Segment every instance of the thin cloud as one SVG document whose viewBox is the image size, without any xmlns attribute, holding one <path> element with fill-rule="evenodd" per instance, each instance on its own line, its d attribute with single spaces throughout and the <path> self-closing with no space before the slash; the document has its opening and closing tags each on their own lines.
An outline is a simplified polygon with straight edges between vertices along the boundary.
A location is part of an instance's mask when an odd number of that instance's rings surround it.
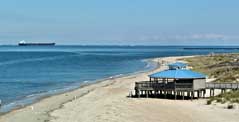
<svg viewBox="0 0 239 122">
<path fill-rule="evenodd" d="M 147 36 L 145 35 L 140 37 L 139 40 L 143 41 L 150 40 L 160 41 L 179 40 L 193 40 L 191 41 L 196 40 L 226 40 L 235 39 L 239 39 L 239 36 L 235 35 L 231 35 L 215 34 L 191 34 L 185 35 L 187 34 L 183 35 L 162 35 L 158 34 L 160 35 Z"/>
</svg>

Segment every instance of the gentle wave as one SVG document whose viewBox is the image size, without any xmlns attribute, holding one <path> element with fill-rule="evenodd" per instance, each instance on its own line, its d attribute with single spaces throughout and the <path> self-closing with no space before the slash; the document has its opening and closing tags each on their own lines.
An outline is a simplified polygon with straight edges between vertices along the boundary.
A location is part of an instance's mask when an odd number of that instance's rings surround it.
<svg viewBox="0 0 239 122">
<path fill-rule="evenodd" d="M 24 97 L 22 99 L 16 100 L 12 102 L 2 105 L 0 109 L 0 113 L 5 113 L 11 111 L 13 109 L 15 109 L 20 108 L 35 102 L 42 98 L 53 95 L 62 93 L 68 91 L 73 90 L 80 87 L 82 83 L 77 83 L 74 85 L 68 86 L 64 88 L 55 89 L 46 91 L 42 91 L 37 93 L 31 94 Z M 84 81 L 85 83 L 89 81 Z"/>
<path fill-rule="evenodd" d="M 99 79 L 92 81 L 88 81 L 88 80 L 80 82 L 76 82 L 76 83 L 70 85 L 63 88 L 56 89 L 45 91 L 43 91 L 36 93 L 28 95 L 23 98 L 19 100 L 14 101 L 7 104 L 4 104 L 0 109 L 0 113 L 5 113 L 11 111 L 13 109 L 20 108 L 35 102 L 40 99 L 45 97 L 53 95 L 62 93 L 68 91 L 76 89 L 84 85 L 84 84 L 88 84 L 97 83 L 97 82 L 106 80 L 111 79 L 122 77 L 138 73 L 150 70 L 152 70 L 152 68 L 156 68 L 155 67 L 152 62 L 151 62 L 148 60 L 142 60 L 140 61 L 145 62 L 147 67 L 143 67 L 145 68 L 139 71 L 134 72 L 125 74 L 119 74 L 111 76 L 107 78 Z M 148 67 L 147 65 L 153 65 Z"/>
<path fill-rule="evenodd" d="M 35 58 L 25 59 L 15 60 L 3 62 L 0 62 L 0 66 L 5 65 L 9 65 L 22 63 L 33 62 L 38 61 L 57 60 L 62 59 L 68 56 L 74 56 L 72 55 L 65 55 L 63 56 L 57 56 L 49 57 Z"/>
</svg>

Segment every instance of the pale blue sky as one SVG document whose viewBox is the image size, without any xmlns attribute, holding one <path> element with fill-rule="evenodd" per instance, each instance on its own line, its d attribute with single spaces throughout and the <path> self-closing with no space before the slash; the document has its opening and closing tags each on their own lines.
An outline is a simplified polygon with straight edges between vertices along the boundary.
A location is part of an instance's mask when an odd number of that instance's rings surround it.
<svg viewBox="0 0 239 122">
<path fill-rule="evenodd" d="M 54 40 L 57 44 L 97 44 L 120 45 L 199 45 L 239 45 L 239 0 L 4 0 L 6 1 L 0 0 L 0 44 L 14 44 L 21 40 L 31 41 L 38 41 L 45 42 Z"/>
</svg>

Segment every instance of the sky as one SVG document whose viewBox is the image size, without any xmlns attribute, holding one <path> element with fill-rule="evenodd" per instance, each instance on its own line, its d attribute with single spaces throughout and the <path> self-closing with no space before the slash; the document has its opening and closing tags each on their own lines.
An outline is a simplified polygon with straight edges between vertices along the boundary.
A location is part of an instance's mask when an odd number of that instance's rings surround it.
<svg viewBox="0 0 239 122">
<path fill-rule="evenodd" d="M 80 45 L 239 45 L 239 0 L 154 0 L 4 0 L 0 0 L 0 44 L 16 44 L 23 39 L 27 42 L 50 42 L 54 41 L 58 44 L 69 45 L 79 44 Z"/>
</svg>

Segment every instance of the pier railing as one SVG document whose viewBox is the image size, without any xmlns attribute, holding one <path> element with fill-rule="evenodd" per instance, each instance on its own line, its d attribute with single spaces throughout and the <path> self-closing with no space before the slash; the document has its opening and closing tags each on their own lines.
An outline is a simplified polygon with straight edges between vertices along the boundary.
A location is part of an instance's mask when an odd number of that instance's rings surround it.
<svg viewBox="0 0 239 122">
<path fill-rule="evenodd" d="M 135 85 L 135 89 L 142 90 L 189 90 L 193 88 L 193 84 L 191 83 L 182 83 L 168 82 L 167 84 L 163 83 L 161 83 L 150 81 L 152 82 L 148 81 L 139 81 L 141 82 L 136 82 Z M 205 89 L 239 89 L 239 83 L 219 83 L 209 82 L 211 83 L 206 83 L 205 85 Z"/>
<path fill-rule="evenodd" d="M 206 88 L 209 89 L 239 89 L 239 83 L 206 83 Z"/>
<path fill-rule="evenodd" d="M 138 90 L 136 89 L 141 90 L 188 90 L 192 89 L 193 85 L 192 83 L 176 83 L 174 82 L 162 83 L 146 81 L 139 81 L 141 82 L 136 82 L 135 85 L 135 89 Z"/>
<path fill-rule="evenodd" d="M 141 82 L 136 82 L 135 85 L 135 89 L 139 89 L 152 90 L 159 89 L 164 87 L 164 84 L 163 83 L 159 83 L 147 81 L 139 81 Z"/>
</svg>

